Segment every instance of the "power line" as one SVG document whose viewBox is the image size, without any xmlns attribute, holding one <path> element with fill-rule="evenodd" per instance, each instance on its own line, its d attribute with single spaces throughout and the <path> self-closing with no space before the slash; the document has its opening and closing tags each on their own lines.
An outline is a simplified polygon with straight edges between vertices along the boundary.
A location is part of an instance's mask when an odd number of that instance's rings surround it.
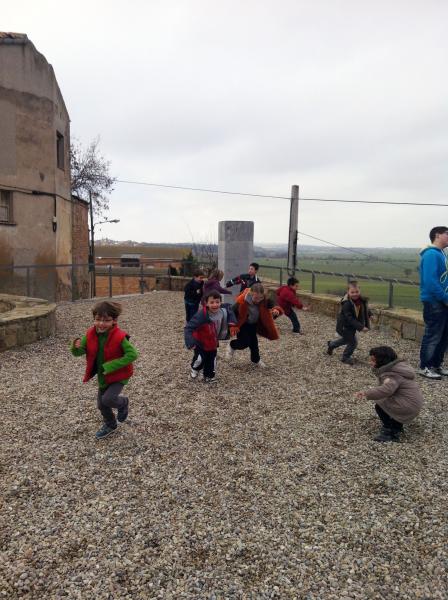
<svg viewBox="0 0 448 600">
<path fill-rule="evenodd" d="M 300 231 L 298 231 L 298 234 L 303 235 L 310 238 L 327 244 L 344 250 L 349 252 L 363 256 L 371 260 L 379 262 L 383 262 L 397 267 L 402 268 L 402 265 L 389 260 L 378 257 L 356 250 L 342 246 L 337 244 Z"/>
<path fill-rule="evenodd" d="M 115 179 L 116 183 L 121 183 L 163 188 L 212 193 L 253 197 L 273 199 L 280 199 L 291 200 L 290 196 L 285 196 L 260 194 L 223 190 L 196 187 L 192 187 L 163 184 L 159 184 L 148 182 Z M 323 202 L 368 204 L 395 205 L 437 207 L 448 207 L 448 204 L 434 203 L 405 202 L 393 201 L 355 200 L 337 199 L 315 198 L 304 198 L 300 197 L 300 202 Z"/>
</svg>

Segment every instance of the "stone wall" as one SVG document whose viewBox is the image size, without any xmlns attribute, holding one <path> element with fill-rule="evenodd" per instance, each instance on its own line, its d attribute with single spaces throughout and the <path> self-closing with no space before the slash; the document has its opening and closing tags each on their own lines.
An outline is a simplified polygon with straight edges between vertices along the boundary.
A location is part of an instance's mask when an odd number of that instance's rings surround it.
<svg viewBox="0 0 448 600">
<path fill-rule="evenodd" d="M 14 347 L 32 343 L 40 339 L 47 337 L 55 333 L 55 313 L 56 305 L 41 299 L 23 297 L 0 294 L 0 303 L 4 309 L 6 307 L 10 309 L 0 313 L 0 352 Z"/>
</svg>

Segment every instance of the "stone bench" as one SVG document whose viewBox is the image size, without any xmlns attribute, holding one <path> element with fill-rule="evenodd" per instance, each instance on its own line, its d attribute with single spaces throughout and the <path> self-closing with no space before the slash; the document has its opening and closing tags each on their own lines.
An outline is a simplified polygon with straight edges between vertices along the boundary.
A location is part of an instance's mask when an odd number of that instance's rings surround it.
<svg viewBox="0 0 448 600">
<path fill-rule="evenodd" d="M 42 299 L 0 294 L 0 352 L 15 347 L 31 343 L 54 334 L 56 322 L 55 315 L 56 305 L 47 301 Z"/>
</svg>

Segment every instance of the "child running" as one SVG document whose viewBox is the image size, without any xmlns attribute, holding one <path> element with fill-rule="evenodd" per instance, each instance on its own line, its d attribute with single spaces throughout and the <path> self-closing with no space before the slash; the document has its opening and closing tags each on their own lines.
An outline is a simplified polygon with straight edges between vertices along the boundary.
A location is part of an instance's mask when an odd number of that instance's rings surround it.
<svg viewBox="0 0 448 600">
<path fill-rule="evenodd" d="M 233 309 L 237 318 L 237 325 L 239 329 L 236 340 L 232 340 L 227 349 L 227 359 L 231 360 L 236 350 L 242 350 L 249 347 L 252 365 L 262 368 L 266 366 L 260 358 L 257 334 L 271 340 L 279 339 L 279 334 L 273 319 L 284 313 L 280 306 L 274 306 L 274 303 L 266 298 L 264 288 L 261 283 L 255 283 L 241 294 L 237 298 Z"/>
<path fill-rule="evenodd" d="M 204 284 L 203 290 L 203 294 L 202 303 L 205 304 L 205 299 L 209 292 L 216 291 L 220 294 L 226 294 L 231 295 L 232 292 L 222 287 L 220 283 L 224 275 L 223 271 L 218 269 L 214 269 L 210 274 L 207 280 Z"/>
<path fill-rule="evenodd" d="M 290 277 L 287 281 L 287 285 L 284 285 L 277 289 L 276 293 L 278 305 L 283 309 L 284 313 L 290 320 L 293 327 L 292 331 L 295 333 L 302 334 L 300 323 L 296 313 L 292 307 L 306 311 L 310 309 L 302 303 L 296 294 L 299 282 L 296 278 Z"/>
<path fill-rule="evenodd" d="M 120 395 L 124 387 L 133 373 L 133 363 L 138 355 L 137 350 L 129 341 L 129 335 L 118 327 L 117 320 L 122 311 L 121 304 L 104 301 L 96 304 L 93 308 L 94 325 L 90 328 L 82 338 L 77 338 L 72 342 L 71 351 L 74 356 L 86 355 L 86 369 L 83 382 L 87 382 L 96 375 L 98 379 L 98 388 L 97 407 L 101 412 L 104 422 L 103 426 L 96 434 L 96 439 L 102 439 L 113 433 L 117 428 L 117 419 L 120 424 L 125 421 L 128 415 L 129 401 L 127 397 Z M 117 409 L 117 418 L 113 412 L 113 408 Z"/>
<path fill-rule="evenodd" d="M 225 283 L 226 287 L 231 287 L 235 285 L 240 285 L 240 294 L 246 289 L 251 287 L 255 283 L 261 283 L 261 281 L 257 274 L 259 269 L 259 263 L 253 262 L 249 264 L 248 273 L 244 273 L 232 278 Z"/>
<path fill-rule="evenodd" d="M 334 349 L 345 345 L 341 361 L 346 364 L 353 365 L 354 363 L 352 356 L 357 346 L 356 331 L 367 332 L 370 328 L 370 319 L 371 313 L 368 307 L 368 300 L 362 296 L 357 281 L 351 281 L 348 286 L 347 292 L 341 301 L 340 311 L 337 319 L 336 330 L 340 337 L 335 340 L 327 342 L 327 354 L 332 356 Z"/>
<path fill-rule="evenodd" d="M 370 364 L 378 376 L 380 386 L 355 393 L 358 399 L 375 400 L 375 410 L 383 425 L 381 431 L 373 440 L 380 442 L 398 442 L 403 429 L 403 424 L 408 424 L 417 416 L 423 406 L 423 397 L 418 385 L 415 380 L 415 372 L 407 363 L 400 359 L 392 348 L 387 346 L 381 346 L 370 349 Z"/>
<path fill-rule="evenodd" d="M 212 290 L 204 297 L 204 305 L 190 320 L 185 327 L 185 344 L 188 349 L 195 349 L 191 365 L 190 377 L 194 379 L 198 377 L 200 370 L 203 370 L 204 383 L 216 383 L 216 359 L 219 340 L 226 339 L 230 336 L 235 336 L 238 330 L 236 326 L 236 320 L 230 304 L 221 304 L 221 296 L 218 291 Z"/>
<path fill-rule="evenodd" d="M 202 271 L 198 270 L 193 273 L 193 278 L 188 282 L 184 288 L 184 300 L 186 315 L 186 321 L 188 322 L 197 311 L 199 307 L 203 293 L 203 288 L 205 275 Z"/>
</svg>

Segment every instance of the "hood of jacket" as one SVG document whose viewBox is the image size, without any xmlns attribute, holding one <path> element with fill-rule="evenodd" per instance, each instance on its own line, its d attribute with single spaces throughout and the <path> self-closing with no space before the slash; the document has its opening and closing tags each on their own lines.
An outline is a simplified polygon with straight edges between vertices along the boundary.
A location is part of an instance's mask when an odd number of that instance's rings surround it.
<svg viewBox="0 0 448 600">
<path fill-rule="evenodd" d="M 402 359 L 397 359 L 377 369 L 374 370 L 377 375 L 383 375 L 387 373 L 393 373 L 410 380 L 415 379 L 415 372 L 413 368 Z"/>
</svg>

